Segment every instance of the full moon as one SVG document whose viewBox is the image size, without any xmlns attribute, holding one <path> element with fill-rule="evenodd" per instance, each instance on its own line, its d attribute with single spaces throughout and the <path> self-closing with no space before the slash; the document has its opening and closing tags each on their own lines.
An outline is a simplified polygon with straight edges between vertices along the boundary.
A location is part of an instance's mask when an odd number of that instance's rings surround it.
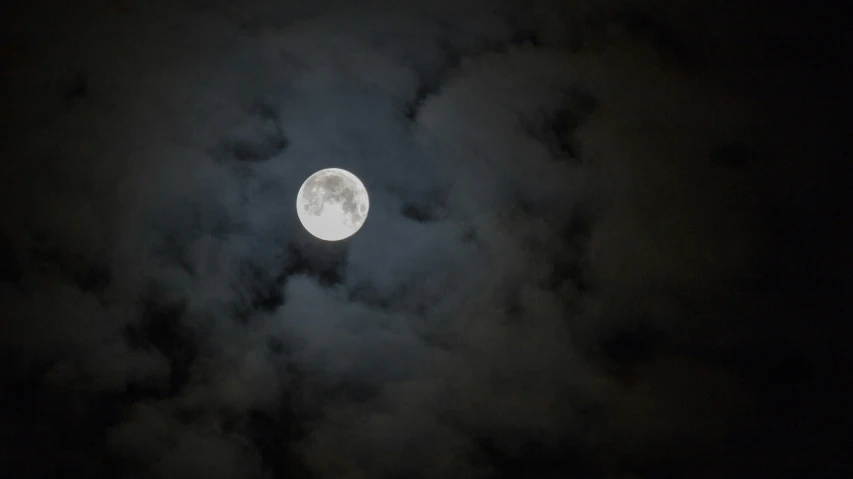
<svg viewBox="0 0 853 479">
<path fill-rule="evenodd" d="M 369 207 L 369 198 L 363 183 L 353 174 L 345 170 L 336 168 L 327 168 L 312 174 L 302 185 L 297 195 L 296 208 L 300 221 L 307 231 L 317 238 L 327 241 L 337 241 L 345 239 L 356 233 L 362 226 L 367 218 Z"/>
</svg>

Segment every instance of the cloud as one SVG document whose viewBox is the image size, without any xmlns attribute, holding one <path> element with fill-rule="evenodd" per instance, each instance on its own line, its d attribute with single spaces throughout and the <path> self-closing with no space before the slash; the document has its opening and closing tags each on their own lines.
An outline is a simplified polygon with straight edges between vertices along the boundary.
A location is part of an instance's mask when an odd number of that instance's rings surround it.
<svg viewBox="0 0 853 479">
<path fill-rule="evenodd" d="M 186 425 L 176 421 L 172 413 L 164 408 L 146 404 L 138 404 L 129 413 L 129 417 L 118 427 L 112 430 L 108 438 L 109 446 L 123 452 L 124 459 L 143 477 L 170 477 L 176 475 L 184 477 L 212 477 L 221 478 L 244 477 L 265 477 L 259 459 L 250 446 L 237 438 L 229 437 L 211 425 L 201 424 Z"/>
<path fill-rule="evenodd" d="M 766 282 L 775 254 L 785 250 L 768 226 L 767 210 L 793 191 L 804 198 L 810 190 L 775 171 L 768 182 L 754 158 L 778 153 L 765 103 L 746 99 L 728 51 L 747 33 L 722 34 L 711 21 L 664 2 L 576 2 L 558 7 L 544 0 L 529 7 L 515 2 L 433 2 L 421 5 L 256 2 L 238 7 L 221 2 L 65 8 L 62 23 L 37 8 L 6 36 L 24 52 L 0 89 L 13 121 L 3 135 L 0 299 L 4 305 L 4 385 L 40 400 L 4 398 L 4 415 L 24 439 L 7 447 L 40 450 L 61 468 L 130 477 L 629 477 L 727 474 L 755 463 L 746 452 L 731 461 L 737 441 L 766 441 L 759 406 L 774 403 L 752 383 L 768 366 L 740 358 L 800 333 L 778 284 Z M 371 213 L 364 227 L 346 243 L 320 244 L 304 232 L 293 211 L 294 196 L 306 176 L 328 166 L 355 171 L 371 192 Z M 52 424 L 61 434 L 25 434 L 27 421 Z M 756 340 L 757 323 L 773 319 L 774 336 Z M 784 156 L 791 170 L 820 173 Z M 808 350 L 790 361 L 807 370 Z"/>
</svg>

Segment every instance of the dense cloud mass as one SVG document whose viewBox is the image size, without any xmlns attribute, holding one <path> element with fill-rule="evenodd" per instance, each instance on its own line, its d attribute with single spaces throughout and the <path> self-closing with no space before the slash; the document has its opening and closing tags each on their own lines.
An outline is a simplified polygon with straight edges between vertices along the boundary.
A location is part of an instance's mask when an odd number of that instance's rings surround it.
<svg viewBox="0 0 853 479">
<path fill-rule="evenodd" d="M 686 6 L 665 1 L 237 2 L 192 0 L 179 2 L 46 2 L 3 7 L 2 129 L 0 271 L 2 378 L 2 477 L 253 478 L 512 478 L 819 477 L 843 467 L 843 447 L 829 436 L 847 430 L 839 416 L 845 372 L 840 334 L 830 334 L 850 308 L 835 297 L 848 285 L 850 226 L 835 226 L 850 203 L 836 192 L 840 107 L 819 95 L 835 81 L 821 61 L 835 53 L 831 27 L 811 35 L 812 16 L 782 4 L 739 10 L 704 1 Z M 309 174 L 332 166 L 358 174 L 370 192 L 370 217 L 355 237 L 323 244 L 303 231 L 293 208 L 296 192 Z"/>
</svg>

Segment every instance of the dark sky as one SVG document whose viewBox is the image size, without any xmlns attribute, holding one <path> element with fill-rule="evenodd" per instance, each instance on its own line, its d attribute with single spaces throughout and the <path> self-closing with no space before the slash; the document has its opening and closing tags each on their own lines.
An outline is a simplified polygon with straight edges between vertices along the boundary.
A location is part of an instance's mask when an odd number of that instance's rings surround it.
<svg viewBox="0 0 853 479">
<path fill-rule="evenodd" d="M 851 245 L 849 178 L 844 172 L 847 105 L 843 42 L 830 16 L 794 2 L 549 1 L 345 1 L 4 1 L 0 21 L 0 478 L 346 479 L 843 477 L 850 426 L 847 395 Z M 358 174 L 370 191 L 370 217 L 355 237 L 326 244 L 305 233 L 294 213 L 296 191 L 309 174 L 332 166 Z"/>
</svg>

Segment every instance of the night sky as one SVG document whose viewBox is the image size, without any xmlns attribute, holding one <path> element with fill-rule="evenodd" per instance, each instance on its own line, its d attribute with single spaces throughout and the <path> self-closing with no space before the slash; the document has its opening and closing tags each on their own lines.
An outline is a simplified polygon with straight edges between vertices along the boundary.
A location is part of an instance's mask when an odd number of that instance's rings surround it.
<svg viewBox="0 0 853 479">
<path fill-rule="evenodd" d="M 2 3 L 0 19 L 0 478 L 330 479 L 608 479 L 845 477 L 851 426 L 848 363 L 853 231 L 846 148 L 850 97 L 841 16 L 796 2 L 480 0 L 257 0 L 45 1 Z M 369 189 L 371 210 L 363 229 L 345 241 L 327 243 L 308 235 L 295 216 L 296 192 L 309 174 L 332 166 L 354 172 Z"/>
</svg>

